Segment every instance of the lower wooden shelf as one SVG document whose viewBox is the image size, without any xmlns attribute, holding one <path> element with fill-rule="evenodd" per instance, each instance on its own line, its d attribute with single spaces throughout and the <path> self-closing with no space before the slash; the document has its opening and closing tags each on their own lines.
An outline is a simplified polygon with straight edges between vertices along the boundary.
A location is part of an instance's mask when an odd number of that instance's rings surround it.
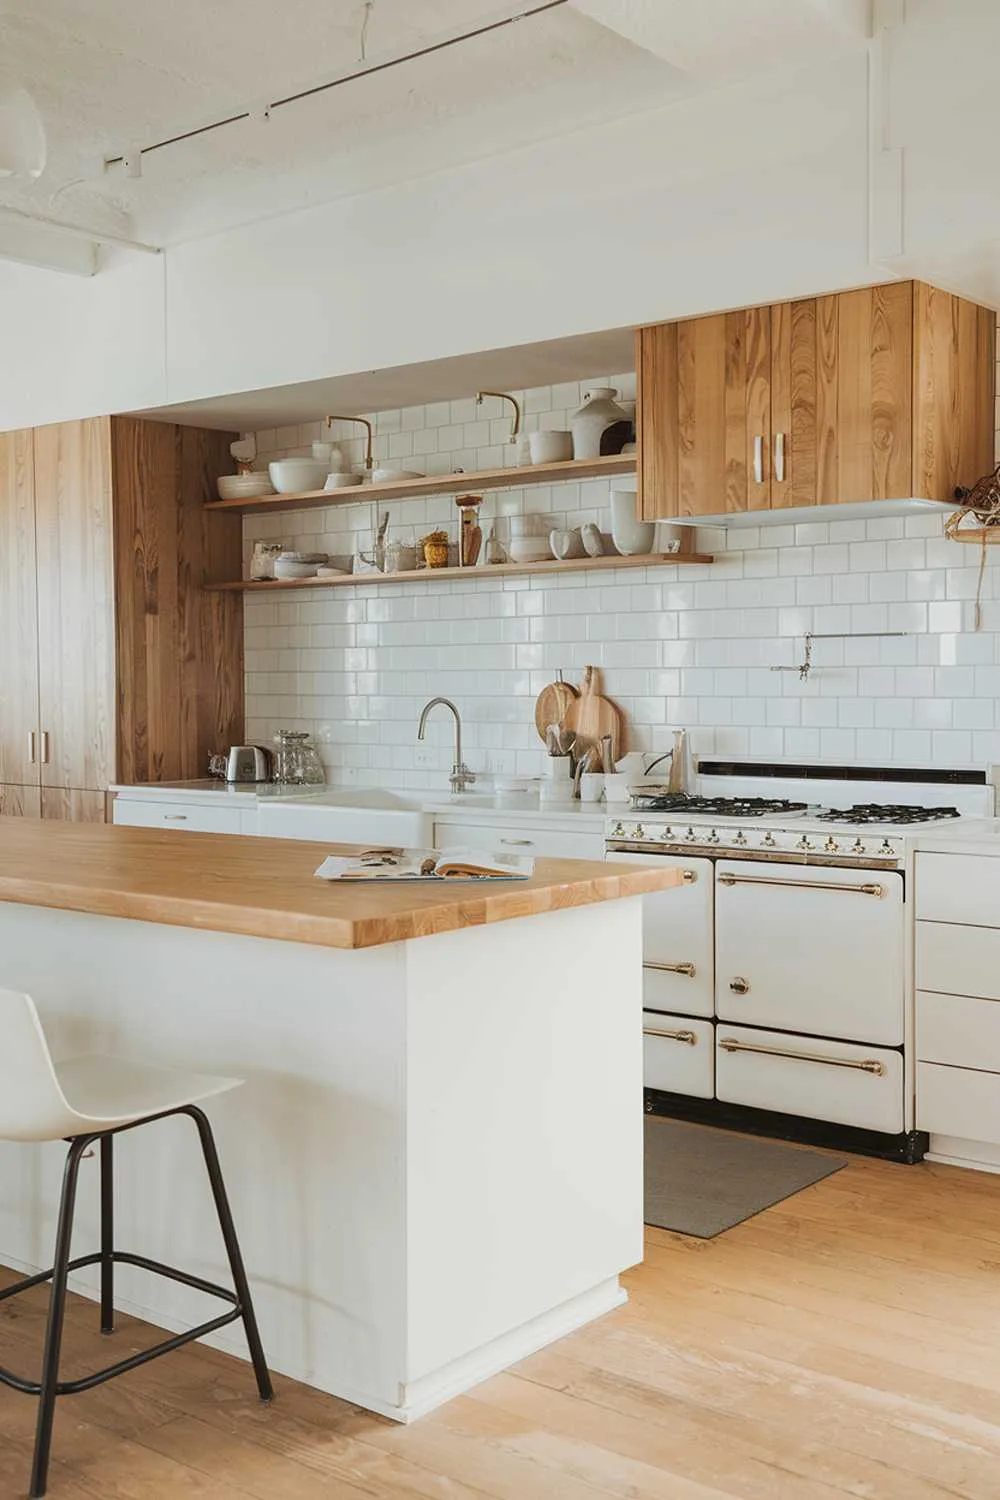
<svg viewBox="0 0 1000 1500">
<path fill-rule="evenodd" d="M 203 587 L 210 591 L 279 591 L 317 588 L 395 584 L 407 582 L 436 582 L 460 579 L 475 579 L 543 575 L 713 563 L 713 555 L 683 552 L 672 554 L 615 555 L 569 560 L 552 559 L 528 564 L 498 564 L 464 568 L 456 567 L 426 568 L 388 574 L 377 573 L 353 574 L 290 580 L 244 581 L 208 583 Z"/>
</svg>

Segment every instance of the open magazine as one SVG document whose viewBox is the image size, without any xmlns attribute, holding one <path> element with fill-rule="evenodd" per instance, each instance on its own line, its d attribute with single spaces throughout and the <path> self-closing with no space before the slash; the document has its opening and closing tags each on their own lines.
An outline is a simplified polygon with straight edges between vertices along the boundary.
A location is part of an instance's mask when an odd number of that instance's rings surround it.
<svg viewBox="0 0 1000 1500">
<path fill-rule="evenodd" d="M 489 880 L 526 879 L 534 872 L 534 860 L 529 856 L 498 854 L 464 848 L 441 850 L 423 850 L 392 848 L 374 848 L 349 856 L 328 856 L 314 873 L 321 879 L 336 881 Z"/>
</svg>

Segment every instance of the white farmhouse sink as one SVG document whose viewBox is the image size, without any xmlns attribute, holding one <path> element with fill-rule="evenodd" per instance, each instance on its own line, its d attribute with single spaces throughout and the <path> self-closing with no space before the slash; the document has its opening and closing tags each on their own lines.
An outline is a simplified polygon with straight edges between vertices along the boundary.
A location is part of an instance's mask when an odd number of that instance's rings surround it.
<svg viewBox="0 0 1000 1500">
<path fill-rule="evenodd" d="M 420 803 L 394 793 L 362 788 L 303 792 L 301 799 L 285 795 L 273 799 L 261 798 L 258 810 L 260 835 L 325 843 L 388 844 L 409 847 L 430 847 L 433 840 L 433 817 L 422 810 Z"/>
</svg>

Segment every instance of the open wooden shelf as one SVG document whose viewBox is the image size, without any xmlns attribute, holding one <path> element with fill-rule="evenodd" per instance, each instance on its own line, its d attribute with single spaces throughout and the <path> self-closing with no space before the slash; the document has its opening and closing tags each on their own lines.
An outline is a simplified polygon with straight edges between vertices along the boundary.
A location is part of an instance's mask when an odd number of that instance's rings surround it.
<svg viewBox="0 0 1000 1500">
<path fill-rule="evenodd" d="M 713 563 L 713 555 L 682 552 L 673 554 L 652 553 L 635 556 L 610 555 L 569 560 L 550 559 L 528 564 L 500 564 L 461 568 L 456 566 L 420 569 L 389 574 L 371 573 L 287 580 L 205 583 L 204 588 L 210 591 L 270 592 L 316 588 L 393 584 L 405 582 L 440 581 L 538 575 Z"/>
<path fill-rule="evenodd" d="M 368 501 L 394 501 L 437 495 L 498 490 L 635 474 L 636 454 L 630 454 L 470 472 L 434 475 L 382 484 L 367 483 L 328 491 L 323 490 L 255 498 L 207 502 L 205 508 L 212 512 L 235 511 L 251 513 L 290 509 L 295 510 Z"/>
</svg>

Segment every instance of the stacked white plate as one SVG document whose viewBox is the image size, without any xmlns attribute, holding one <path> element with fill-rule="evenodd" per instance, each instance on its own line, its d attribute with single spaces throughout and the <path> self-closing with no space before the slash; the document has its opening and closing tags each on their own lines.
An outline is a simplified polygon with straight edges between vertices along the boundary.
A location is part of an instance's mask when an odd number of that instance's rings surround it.
<svg viewBox="0 0 1000 1500">
<path fill-rule="evenodd" d="M 221 500 L 246 500 L 274 495 L 274 489 L 268 475 L 264 473 L 254 473 L 220 476 L 217 481 L 218 493 Z"/>
</svg>

